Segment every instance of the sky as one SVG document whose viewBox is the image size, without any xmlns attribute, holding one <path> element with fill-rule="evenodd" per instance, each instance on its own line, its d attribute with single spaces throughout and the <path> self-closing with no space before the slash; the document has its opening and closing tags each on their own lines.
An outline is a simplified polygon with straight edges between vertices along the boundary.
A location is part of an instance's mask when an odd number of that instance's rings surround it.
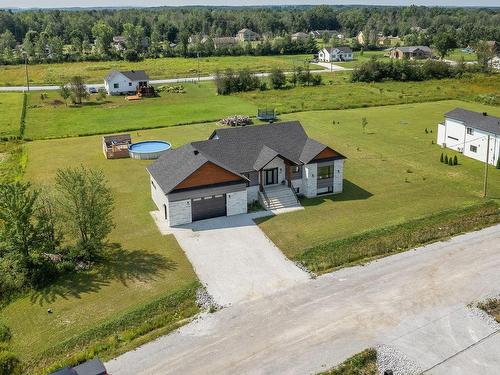
<svg viewBox="0 0 500 375">
<path fill-rule="evenodd" d="M 316 5 L 320 4 L 341 5 L 363 4 L 366 5 L 416 5 L 439 6 L 500 6 L 500 0 L 339 0 L 254 0 L 239 0 L 230 2 L 227 0 L 118 0 L 120 1 L 112 0 L 0 0 L 0 8 L 55 8 L 78 7 L 114 7 L 118 6 L 127 7 L 175 6 L 194 5 L 226 5 L 237 6 L 260 5 L 284 5 L 311 4 Z"/>
</svg>

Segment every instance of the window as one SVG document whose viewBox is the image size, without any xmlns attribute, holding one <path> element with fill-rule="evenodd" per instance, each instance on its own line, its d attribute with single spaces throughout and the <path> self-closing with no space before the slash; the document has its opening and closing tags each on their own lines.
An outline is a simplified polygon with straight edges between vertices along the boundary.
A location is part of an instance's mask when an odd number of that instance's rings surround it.
<svg viewBox="0 0 500 375">
<path fill-rule="evenodd" d="M 470 135 L 474 135 L 474 129 L 472 128 L 467 128 L 467 134 Z"/>
<path fill-rule="evenodd" d="M 470 151 L 476 153 L 477 153 L 477 146 L 471 145 L 470 146 Z"/>
<path fill-rule="evenodd" d="M 129 86 L 132 86 L 132 84 L 133 83 L 129 82 Z"/>
<path fill-rule="evenodd" d="M 119 89 L 119 84 L 118 83 L 114 83 L 113 86 L 113 88 L 117 89 L 118 87 Z"/>
<path fill-rule="evenodd" d="M 292 173 L 299 173 L 300 171 L 300 166 L 292 166 L 291 169 Z"/>
<path fill-rule="evenodd" d="M 318 180 L 331 178 L 333 177 L 333 165 L 328 165 L 326 166 L 322 166 L 318 167 L 317 176 L 317 178 Z"/>
</svg>

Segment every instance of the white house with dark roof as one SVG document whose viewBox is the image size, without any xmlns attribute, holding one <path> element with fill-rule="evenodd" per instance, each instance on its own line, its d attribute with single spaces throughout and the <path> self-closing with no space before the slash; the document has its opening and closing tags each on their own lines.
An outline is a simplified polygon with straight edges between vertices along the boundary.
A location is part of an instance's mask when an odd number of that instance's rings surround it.
<svg viewBox="0 0 500 375">
<path fill-rule="evenodd" d="M 489 164 L 496 165 L 498 161 L 500 152 L 500 118 L 483 113 L 480 113 L 459 108 L 455 109 L 445 114 L 444 122 L 438 125 L 437 143 L 443 147 L 452 149 L 462 153 L 466 156 L 484 162 L 488 158 Z"/>
<path fill-rule="evenodd" d="M 330 62 L 349 61 L 353 61 L 353 51 L 348 47 L 335 47 L 330 49 L 322 48 L 318 53 L 318 61 L 323 62 Z"/>
<path fill-rule="evenodd" d="M 300 123 L 294 121 L 274 124 L 222 129 L 215 130 L 208 140 L 189 143 L 177 149 L 168 151 L 147 168 L 150 176 L 152 198 L 168 225 L 173 226 L 213 217 L 246 213 L 248 204 L 258 200 L 266 209 L 275 209 L 300 205 L 296 196 L 315 197 L 319 195 L 340 193 L 343 189 L 343 165 L 345 157 L 328 146 L 308 137 Z"/>
<path fill-rule="evenodd" d="M 135 94 L 140 87 L 147 87 L 149 84 L 149 78 L 144 70 L 140 70 L 122 71 L 113 70 L 108 73 L 104 80 L 105 89 L 108 94 L 109 95 Z"/>
</svg>

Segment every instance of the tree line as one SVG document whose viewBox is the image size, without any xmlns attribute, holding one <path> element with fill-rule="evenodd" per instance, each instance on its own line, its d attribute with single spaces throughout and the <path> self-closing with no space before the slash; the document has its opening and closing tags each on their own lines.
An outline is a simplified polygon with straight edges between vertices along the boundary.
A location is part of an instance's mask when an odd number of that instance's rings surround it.
<svg viewBox="0 0 500 375">
<path fill-rule="evenodd" d="M 429 44 L 429 37 L 446 32 L 459 47 L 476 43 L 480 40 L 500 40 L 500 13 L 498 9 L 460 8 L 395 7 L 350 7 L 320 6 L 226 8 L 212 7 L 118 9 L 0 11 L 0 53 L 3 63 L 19 63 L 24 58 L 15 47 L 20 45 L 33 62 L 96 60 L 126 58 L 130 60 L 146 57 L 211 55 L 222 54 L 245 54 L 308 53 L 312 48 L 311 42 L 293 44 L 289 38 L 291 34 L 299 31 L 308 32 L 312 30 L 337 30 L 352 38 L 361 30 L 367 35 L 367 45 L 373 44 L 377 34 L 406 36 L 405 41 L 410 44 Z M 215 49 L 212 43 L 189 43 L 190 36 L 203 34 L 211 38 L 223 36 L 234 36 L 241 28 L 248 28 L 270 39 L 281 38 L 281 43 L 259 43 L 257 47 L 249 44 Z M 116 51 L 111 46 L 113 36 L 124 35 L 126 48 L 122 51 Z"/>
<path fill-rule="evenodd" d="M 295 67 L 287 79 L 283 70 L 279 68 L 274 68 L 270 71 L 268 81 L 260 78 L 255 74 L 251 73 L 248 69 L 242 69 L 236 72 L 232 69 L 226 69 L 224 72 L 216 71 L 214 79 L 217 95 L 229 95 L 233 93 L 251 91 L 259 89 L 263 91 L 269 88 L 276 89 L 284 89 L 288 87 L 300 85 L 305 86 L 317 86 L 322 84 L 322 76 L 319 74 L 312 74 L 307 64 L 305 67 Z"/>
<path fill-rule="evenodd" d="M 31 288 L 41 288 L 61 274 L 87 267 L 103 258 L 107 237 L 113 228 L 112 213 L 114 203 L 112 194 L 102 173 L 82 167 L 78 168 L 70 168 L 58 170 L 52 188 L 36 188 L 25 182 L 0 183 L 0 295 L 3 299 L 14 293 Z"/>
<path fill-rule="evenodd" d="M 429 60 L 422 62 L 406 60 L 394 60 L 384 61 L 375 59 L 371 59 L 353 70 L 351 78 L 352 82 L 375 82 L 387 80 L 404 81 L 419 81 L 432 79 L 455 78 L 459 78 L 466 73 L 475 73 L 481 71 L 480 65 L 469 65 L 459 61 L 456 65 L 451 65 L 443 61 Z"/>
</svg>

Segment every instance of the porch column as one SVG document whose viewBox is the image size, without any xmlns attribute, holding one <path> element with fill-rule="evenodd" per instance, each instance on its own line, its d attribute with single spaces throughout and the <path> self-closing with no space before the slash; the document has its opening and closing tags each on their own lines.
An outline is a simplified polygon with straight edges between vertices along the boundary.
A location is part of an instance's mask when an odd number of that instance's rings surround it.
<svg viewBox="0 0 500 375">
<path fill-rule="evenodd" d="M 292 186 L 291 181 L 291 163 L 287 161 L 286 164 L 286 177 L 288 184 L 289 189 Z"/>
<path fill-rule="evenodd" d="M 264 188 L 263 190 L 263 183 L 262 170 L 260 170 L 259 173 L 259 191 L 262 192 L 263 192 Z"/>
</svg>

